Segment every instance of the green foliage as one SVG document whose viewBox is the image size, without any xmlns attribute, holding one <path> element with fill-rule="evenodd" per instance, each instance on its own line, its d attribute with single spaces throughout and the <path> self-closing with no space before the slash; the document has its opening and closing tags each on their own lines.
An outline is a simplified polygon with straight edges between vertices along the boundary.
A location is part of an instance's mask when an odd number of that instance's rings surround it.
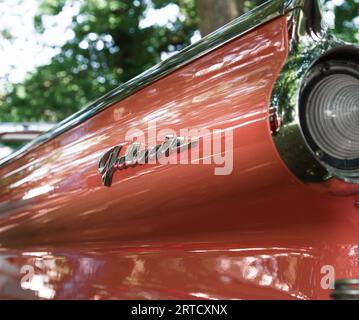
<svg viewBox="0 0 359 320">
<path fill-rule="evenodd" d="M 188 45 L 193 34 L 198 28 L 198 18 L 195 0 L 48 0 L 41 0 L 40 11 L 33 21 L 37 32 L 44 32 L 43 17 L 47 15 L 58 15 L 66 6 L 81 3 L 80 12 L 73 19 L 71 27 L 75 36 L 61 47 L 58 54 L 53 57 L 50 64 L 39 67 L 26 78 L 23 83 L 9 84 L 7 92 L 4 96 L 0 96 L 0 121 L 59 121 L 107 92 L 137 75 L 160 61 L 161 53 L 177 51 Z M 359 16 L 359 2 L 355 0 L 346 0 L 342 5 L 335 8 L 336 19 L 335 30 L 345 41 L 359 42 L 358 28 L 354 23 L 354 18 Z M 140 29 L 140 22 L 151 3 L 157 10 L 171 4 L 179 5 L 181 17 L 165 26 L 152 26 Z M 245 0 L 243 9 L 246 11 L 264 2 L 264 0 Z M 282 100 L 291 95 L 284 92 L 278 92 L 278 99 Z M 7 30 L 2 30 L 0 37 L 7 38 L 12 37 Z M 283 79 L 284 82 L 292 79 Z"/>
<path fill-rule="evenodd" d="M 359 20 L 355 25 L 354 19 L 359 17 L 359 0 L 346 0 L 342 5 L 335 7 L 335 30 L 340 37 L 346 41 L 359 43 Z"/>
<path fill-rule="evenodd" d="M 0 31 L 0 35 L 3 39 L 10 40 L 12 39 L 12 36 L 9 30 L 8 29 L 4 29 Z"/>
<path fill-rule="evenodd" d="M 156 25 L 145 28 L 140 28 L 140 21 L 148 7 L 149 1 L 145 0 L 85 0 L 81 6 L 80 13 L 73 18 L 72 25 L 74 37 L 63 46 L 59 54 L 53 57 L 50 64 L 39 67 L 25 79 L 24 83 L 12 85 L 6 96 L 0 99 L 0 121 L 58 121 L 71 114 L 100 96 L 137 75 L 160 61 L 160 53 L 179 50 L 190 43 L 190 39 L 197 27 L 197 16 L 195 12 L 194 0 L 179 0 L 175 1 L 163 0 L 153 1 L 155 8 L 161 8 L 171 3 L 179 4 L 182 14 L 185 18 L 183 22 L 180 18 L 164 27 Z M 47 14 L 56 15 L 60 13 L 64 6 L 76 2 L 61 0 L 43 0 L 40 14 L 36 17 L 34 22 L 38 31 L 43 31 L 42 15 Z"/>
</svg>

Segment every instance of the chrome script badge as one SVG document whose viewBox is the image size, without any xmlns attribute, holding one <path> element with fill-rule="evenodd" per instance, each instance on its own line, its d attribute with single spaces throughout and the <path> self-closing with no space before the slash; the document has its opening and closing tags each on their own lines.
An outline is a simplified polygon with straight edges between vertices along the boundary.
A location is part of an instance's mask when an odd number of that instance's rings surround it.
<svg viewBox="0 0 359 320">
<path fill-rule="evenodd" d="M 167 157 L 174 152 L 180 152 L 181 150 L 189 148 L 193 141 L 186 143 L 184 137 L 176 137 L 167 135 L 164 142 L 153 147 L 140 150 L 140 143 L 136 142 L 130 145 L 124 155 L 120 156 L 120 152 L 123 146 L 121 145 L 117 145 L 106 152 L 101 158 L 98 165 L 98 170 L 102 177 L 102 182 L 104 186 L 111 186 L 113 174 L 117 170 L 121 170 L 138 165 L 145 164 L 156 160 L 163 156 Z"/>
</svg>

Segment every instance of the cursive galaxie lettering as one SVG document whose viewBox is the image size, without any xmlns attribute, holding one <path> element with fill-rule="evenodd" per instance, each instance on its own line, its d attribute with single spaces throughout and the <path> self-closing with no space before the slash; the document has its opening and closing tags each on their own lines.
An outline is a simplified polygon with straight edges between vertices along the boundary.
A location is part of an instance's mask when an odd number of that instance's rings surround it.
<svg viewBox="0 0 359 320">
<path fill-rule="evenodd" d="M 112 183 L 113 174 L 118 170 L 122 170 L 131 167 L 148 163 L 154 163 L 161 157 L 167 157 L 174 152 L 178 152 L 189 147 L 193 142 L 186 143 L 184 137 L 176 137 L 169 135 L 166 137 L 164 142 L 153 147 L 140 150 L 140 143 L 136 142 L 132 143 L 127 149 L 125 155 L 119 156 L 123 145 L 118 145 L 105 152 L 101 158 L 98 165 L 98 170 L 102 177 L 102 181 L 103 185 L 109 187 Z"/>
</svg>

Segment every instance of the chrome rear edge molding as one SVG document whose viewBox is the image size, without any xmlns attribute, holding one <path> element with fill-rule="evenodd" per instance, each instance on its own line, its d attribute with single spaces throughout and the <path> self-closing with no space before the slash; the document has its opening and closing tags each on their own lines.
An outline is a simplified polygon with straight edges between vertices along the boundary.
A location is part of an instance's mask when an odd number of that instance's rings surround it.
<svg viewBox="0 0 359 320">
<path fill-rule="evenodd" d="M 125 98 L 148 85 L 158 80 L 197 59 L 223 45 L 265 23 L 284 15 L 295 8 L 299 7 L 308 6 L 308 4 L 316 3 L 317 0 L 273 0 L 267 2 L 234 20 L 226 25 L 205 37 L 196 43 L 185 48 L 177 54 L 163 61 L 115 89 L 96 100 L 74 114 L 60 122 L 49 131 L 33 140 L 22 148 L 0 161 L 0 167 L 5 165 L 21 157 L 30 151 L 49 140 L 52 139 L 84 122 L 89 118 L 105 109 L 111 105 Z"/>
<path fill-rule="evenodd" d="M 358 278 L 356 278 L 351 279 L 340 279 L 335 281 L 335 289 L 331 294 L 331 298 L 337 300 L 359 300 L 359 280 Z"/>
</svg>

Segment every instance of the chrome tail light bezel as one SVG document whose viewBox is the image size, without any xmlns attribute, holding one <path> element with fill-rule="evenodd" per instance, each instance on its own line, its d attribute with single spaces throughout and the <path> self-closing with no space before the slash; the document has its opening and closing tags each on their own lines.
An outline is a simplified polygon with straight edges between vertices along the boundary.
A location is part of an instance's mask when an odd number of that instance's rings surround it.
<svg viewBox="0 0 359 320">
<path fill-rule="evenodd" d="M 359 85 L 359 66 L 355 61 L 330 60 L 318 64 L 312 67 L 307 73 L 303 79 L 299 95 L 298 110 L 300 129 L 305 142 L 308 148 L 317 161 L 332 175 L 345 181 L 356 182 L 359 177 L 359 157 L 352 159 L 346 159 L 344 156 L 340 158 L 340 156 L 331 154 L 323 146 L 323 142 L 319 141 L 318 134 L 316 138 L 313 132 L 314 128 L 311 127 L 315 121 L 322 121 L 322 119 L 309 119 L 308 112 L 314 110 L 307 110 L 310 108 L 317 108 L 314 104 L 314 96 L 320 94 L 324 96 L 326 92 L 320 92 L 318 86 L 326 80 L 334 76 L 341 77 L 349 76 L 357 79 Z M 331 132 L 321 132 L 322 137 L 324 135 L 330 136 Z M 333 124 L 333 131 L 337 129 Z M 323 85 L 320 89 L 326 89 Z M 340 150 L 338 150 L 337 154 L 340 154 Z M 328 136 L 327 141 L 331 139 Z M 309 115 L 313 116 L 313 113 Z"/>
</svg>

